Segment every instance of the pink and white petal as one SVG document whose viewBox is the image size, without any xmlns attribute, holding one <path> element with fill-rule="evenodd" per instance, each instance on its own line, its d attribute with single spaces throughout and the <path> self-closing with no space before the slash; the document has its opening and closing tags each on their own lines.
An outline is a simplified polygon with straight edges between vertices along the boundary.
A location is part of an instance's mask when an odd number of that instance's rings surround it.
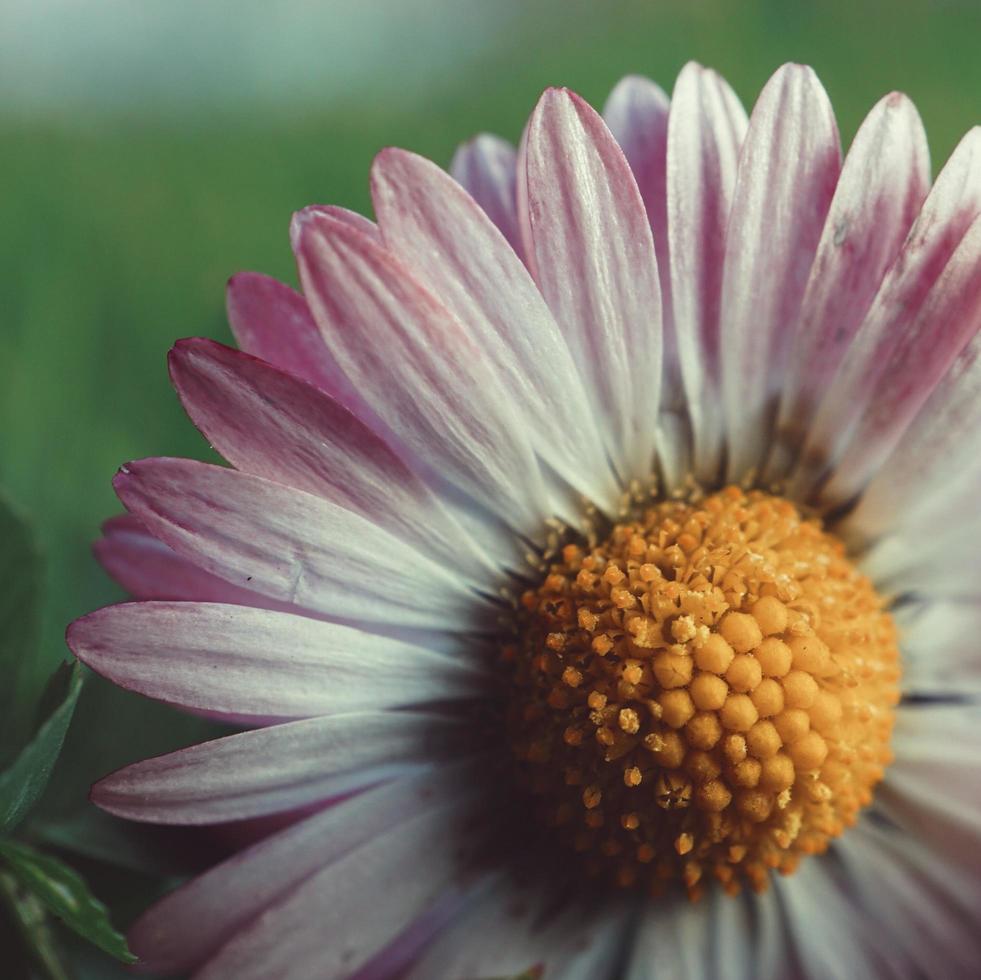
<svg viewBox="0 0 981 980">
<path fill-rule="evenodd" d="M 543 977 L 558 980 L 613 980 L 614 961 L 621 949 L 630 914 L 622 902 L 612 908 L 582 907 L 572 904 L 563 909 L 550 883 L 527 889 L 506 878 L 496 882 L 451 923 L 414 964 L 404 980 L 448 980 L 518 974 L 538 966 L 544 967 Z"/>
<path fill-rule="evenodd" d="M 235 716 L 282 719 L 403 706 L 479 694 L 485 683 L 478 661 L 437 653 L 406 643 L 339 625 L 274 611 L 209 603 L 151 601 L 107 606 L 75 621 L 69 628 L 66 640 L 77 657 L 98 673 L 129 690 L 182 707 Z"/>
<path fill-rule="evenodd" d="M 546 492 L 521 419 L 499 395 L 497 379 L 483 352 L 456 318 L 428 292 L 398 259 L 368 237 L 324 214 L 302 213 L 295 218 L 295 244 L 303 289 L 330 351 L 371 408 L 434 477 L 443 479 L 521 532 L 538 535 L 547 510 Z"/>
<path fill-rule="evenodd" d="M 440 935 L 471 905 L 481 900 L 487 890 L 499 876 L 499 872 L 492 871 L 471 881 L 449 887 L 425 913 L 407 926 L 378 953 L 369 960 L 351 976 L 348 980 L 406 980 L 408 971 L 430 945 L 436 937 Z"/>
<path fill-rule="evenodd" d="M 398 827 L 384 835 L 379 835 L 313 874 L 287 894 L 270 904 L 251 924 L 228 941 L 195 976 L 195 980 L 216 980 L 233 976 L 241 980 L 266 980 L 271 976 L 287 980 L 341 980 L 348 977 L 383 949 L 405 926 L 434 908 L 447 888 L 466 879 L 465 865 L 467 849 L 479 834 L 467 827 L 480 810 L 480 799 L 474 792 L 420 812 L 403 814 Z"/>
<path fill-rule="evenodd" d="M 441 932 L 414 963 L 404 980 L 447 980 L 451 977 L 467 977 L 514 976 L 548 961 L 551 950 L 545 947 L 545 929 L 535 923 L 541 913 L 540 897 L 536 892 L 531 895 L 505 877 L 498 876 L 477 895 Z"/>
<path fill-rule="evenodd" d="M 155 538 L 131 515 L 125 514 L 110 519 L 102 525 L 106 536 L 95 543 L 94 550 L 109 574 L 136 599 L 212 602 L 241 605 L 330 619 L 287 602 L 281 602 L 251 590 L 237 587 L 195 565 Z M 458 655 L 463 642 L 476 653 L 481 643 L 475 637 L 461 641 L 460 637 L 441 630 L 425 630 L 396 628 L 375 628 L 376 632 L 431 649 Z"/>
<path fill-rule="evenodd" d="M 100 780 L 92 787 L 91 800 L 103 809 L 127 819 L 176 825 L 207 824 L 246 819 L 296 809 L 345 794 L 444 759 L 455 746 L 459 752 L 463 734 L 459 725 L 442 716 L 401 712 L 359 712 L 311 718 L 231 735 L 133 764 Z"/>
<path fill-rule="evenodd" d="M 535 280 L 539 281 L 531 227 L 528 188 L 528 140 L 530 120 L 524 126 L 517 148 L 516 161 L 515 195 L 516 203 L 518 232 L 521 246 L 518 252 Z"/>
<path fill-rule="evenodd" d="M 976 701 L 960 704 L 943 703 L 914 705 L 901 709 L 893 737 L 894 763 L 887 769 L 885 781 L 876 791 L 876 804 L 908 834 L 923 842 L 937 855 L 942 856 L 953 866 L 969 870 L 976 880 L 981 880 L 981 758 L 977 750 L 977 733 L 981 724 L 981 707 Z"/>
<path fill-rule="evenodd" d="M 499 568 L 517 570 L 519 574 L 528 572 L 529 552 L 526 539 L 517 535 L 511 527 L 497 516 L 488 514 L 485 510 L 450 487 L 443 486 L 435 490 L 443 504 L 455 520 L 480 549 L 483 554 Z M 435 483 L 433 478 L 426 482 Z"/>
<path fill-rule="evenodd" d="M 661 493 L 667 496 L 684 495 L 693 471 L 692 427 L 689 417 L 687 404 L 683 398 L 671 407 L 663 400 L 657 424 L 657 471 Z"/>
<path fill-rule="evenodd" d="M 450 166 L 450 174 L 472 197 L 502 233 L 517 255 L 521 256 L 521 245 L 516 212 L 516 173 L 517 157 L 515 149 L 509 142 L 491 134 L 479 134 L 467 143 L 461 145 L 455 153 Z"/>
<path fill-rule="evenodd" d="M 981 219 L 978 215 L 919 306 L 895 310 L 887 345 L 877 346 L 876 368 L 865 371 L 861 379 L 861 396 L 867 399 L 856 421 L 851 424 L 848 439 L 820 496 L 830 507 L 852 500 L 865 486 L 894 449 L 935 388 L 951 368 L 958 355 L 981 328 Z M 858 391 L 856 379 L 842 381 L 838 394 L 845 398 Z M 832 393 L 840 386 L 834 383 Z"/>
<path fill-rule="evenodd" d="M 935 526 L 940 515 L 947 519 L 958 512 L 957 504 L 969 502 L 965 517 L 976 513 L 978 481 L 966 494 L 961 484 L 981 458 L 981 334 L 976 334 L 955 359 L 941 383 L 937 385 L 920 411 L 863 493 L 856 507 L 843 524 L 842 532 L 856 542 L 867 543 L 889 533 L 917 535 Z"/>
<path fill-rule="evenodd" d="M 881 593 L 892 596 L 913 596 L 920 599 L 938 600 L 981 601 L 981 515 L 976 514 L 976 505 L 981 484 L 981 473 L 975 472 L 973 481 L 965 488 L 965 499 L 952 509 L 952 518 L 942 514 L 932 526 L 928 516 L 919 511 L 914 515 L 919 529 L 906 527 L 903 533 L 882 538 L 861 557 L 860 567 Z"/>
<path fill-rule="evenodd" d="M 896 976 L 940 976 L 954 980 L 974 978 L 980 949 L 976 927 L 976 910 L 981 899 L 978 879 L 959 866 L 938 860 L 925 843 L 865 820 L 835 843 L 835 852 L 848 866 L 850 886 L 867 924 L 865 928 L 900 953 L 901 959 Z"/>
<path fill-rule="evenodd" d="M 204 338 L 180 341 L 170 353 L 171 376 L 190 417 L 214 448 L 237 469 L 314 494 L 354 511 L 442 565 L 454 568 L 472 581 L 493 582 L 496 572 L 427 486 L 386 443 L 352 413 L 321 390 L 256 359 Z"/>
<path fill-rule="evenodd" d="M 467 330 L 493 368 L 502 395 L 529 428 L 533 449 L 565 483 L 610 511 L 621 495 L 607 464 L 599 433 L 573 359 L 557 325 L 529 273 L 488 218 L 452 178 L 433 163 L 407 151 L 389 148 L 377 156 L 372 172 L 372 195 L 385 243 L 441 301 Z"/>
<path fill-rule="evenodd" d="M 575 940 L 566 946 L 565 957 L 555 957 L 556 966 L 555 976 L 565 980 L 618 980 L 628 930 L 633 918 L 626 908 L 599 910 L 594 908 L 588 916 L 577 924 Z"/>
<path fill-rule="evenodd" d="M 451 630 L 472 628 L 489 609 L 460 578 L 361 516 L 322 498 L 235 470 L 189 460 L 158 458 L 132 462 L 119 471 L 113 483 L 122 502 L 157 538 L 200 567 L 236 585 L 251 588 L 271 598 L 326 615 L 371 624 Z"/>
<path fill-rule="evenodd" d="M 126 514 L 111 518 L 102 524 L 104 536 L 93 544 L 93 552 L 108 574 L 135 599 L 186 600 L 244 605 L 283 610 L 291 608 L 288 604 L 276 602 L 256 592 L 233 585 L 195 565 L 152 536 L 136 518 Z"/>
<path fill-rule="evenodd" d="M 382 421 L 370 410 L 328 350 L 305 299 L 288 286 L 269 277 L 253 273 L 243 273 L 232 277 L 228 284 L 227 301 L 229 321 L 240 349 L 308 382 L 323 390 L 349 409 L 411 464 L 411 455 Z M 309 212 L 325 215 L 377 240 L 379 236 L 377 226 L 362 216 L 342 208 L 327 206 L 312 206 Z"/>
<path fill-rule="evenodd" d="M 773 875 L 772 889 L 785 910 L 791 959 L 796 959 L 798 967 L 796 975 L 809 980 L 882 980 L 886 977 L 899 980 L 904 976 L 902 958 L 879 930 L 870 929 L 869 915 L 854 901 L 854 884 L 841 876 L 839 867 L 831 856 L 806 859 L 794 874 L 787 877 Z"/>
<path fill-rule="evenodd" d="M 676 895 L 647 904 L 641 914 L 626 975 L 627 980 L 657 980 L 661 977 L 717 977 L 721 980 L 785 980 L 789 975 L 785 935 L 772 890 L 760 896 L 741 895 L 734 898 L 725 894 L 718 888 L 711 888 L 702 902 L 694 904 Z M 747 942 L 748 922 L 755 922 L 752 942 Z"/>
<path fill-rule="evenodd" d="M 742 149 L 726 241 L 721 305 L 722 391 L 728 431 L 728 479 L 739 482 L 760 465 L 770 442 L 770 428 L 792 343 L 803 296 L 840 170 L 840 151 L 837 127 L 827 95 L 811 68 L 790 64 L 779 69 L 764 88 L 754 108 Z"/>
<path fill-rule="evenodd" d="M 241 349 L 307 381 L 327 391 L 334 391 L 342 374 L 326 348 L 304 298 L 284 283 L 259 273 L 240 273 L 229 279 L 226 298 L 228 318 L 237 343 Z"/>
<path fill-rule="evenodd" d="M 903 690 L 913 695 L 940 696 L 981 696 L 981 602 L 959 602 L 942 599 L 935 601 L 910 602 L 901 605 L 891 613 L 900 631 L 903 659 Z"/>
<path fill-rule="evenodd" d="M 720 311 L 726 231 L 735 191 L 739 154 L 747 126 L 746 113 L 734 92 L 717 73 L 691 62 L 679 74 L 672 97 L 667 136 L 667 228 L 670 239 L 672 308 L 680 371 L 685 390 L 694 443 L 693 469 L 697 478 L 711 483 L 720 478 L 723 420 L 719 404 L 721 369 Z"/>
<path fill-rule="evenodd" d="M 381 234 L 377 224 L 361 214 L 342 207 L 331 205 L 311 205 L 303 209 L 305 212 L 322 214 L 349 225 L 353 229 L 381 243 Z M 291 239 L 295 229 L 295 225 L 291 225 Z"/>
<path fill-rule="evenodd" d="M 651 225 L 660 277 L 663 317 L 665 325 L 670 324 L 670 299 L 668 218 L 666 184 L 666 155 L 670 101 L 661 87 L 643 76 L 632 75 L 624 78 L 611 91 L 602 112 L 605 123 L 620 146 L 632 170 Z M 674 369 L 673 346 L 669 341 L 670 331 L 665 327 L 665 368 Z"/>
<path fill-rule="evenodd" d="M 885 378 L 897 374 L 896 352 L 909 353 L 911 322 L 916 319 L 918 330 L 923 330 L 924 303 L 954 302 L 957 297 L 945 296 L 936 289 L 956 253 L 963 245 L 981 211 L 981 126 L 966 134 L 937 178 L 904 245 L 884 279 L 872 305 L 815 414 L 801 455 L 802 467 L 795 479 L 795 490 L 806 496 L 827 468 L 837 461 L 854 435 L 868 406 L 879 399 Z M 931 340 L 946 356 L 947 364 L 967 342 L 957 325 L 940 325 Z"/>
<path fill-rule="evenodd" d="M 415 456 L 383 419 L 368 405 L 338 366 L 337 374 L 329 393 L 347 407 L 375 433 L 386 442 L 422 476 L 428 475 L 435 488 L 443 486 L 440 477 L 422 460 Z M 356 212 L 332 205 L 311 205 L 300 213 L 309 217 L 320 215 L 339 222 L 365 235 L 380 246 L 385 246 L 378 225 Z M 493 534 L 477 534 L 486 552 L 500 564 L 514 564 L 510 544 L 496 540 Z M 328 320 L 331 311 L 323 311 L 318 333 L 331 333 L 346 330 L 345 319 Z M 299 246 L 299 230 L 302 222 L 294 220 L 290 229 L 291 243 L 295 251 Z M 443 494 L 445 504 L 451 508 L 457 503 L 452 494 Z M 463 524 L 466 517 L 465 513 L 460 515 Z M 475 527 L 482 528 L 479 522 Z"/>
<path fill-rule="evenodd" d="M 318 870 L 398 827 L 408 814 L 417 815 L 441 807 L 459 796 L 461 772 L 455 765 L 398 780 L 368 790 L 312 816 L 252 846 L 178 888 L 149 909 L 132 928 L 128 937 L 133 952 L 140 957 L 142 968 L 161 973 L 180 973 L 198 966 L 249 925 L 271 904 L 289 893 Z"/>
<path fill-rule="evenodd" d="M 580 98 L 567 90 L 550 89 L 542 96 L 529 122 L 524 160 L 527 185 L 527 215 L 534 274 L 546 300 L 563 331 L 590 396 L 596 417 L 607 421 L 604 436 L 609 454 L 624 480 L 647 480 L 653 466 L 660 399 L 661 357 L 661 300 L 653 238 L 642 200 L 629 164 L 599 115 Z"/>
<path fill-rule="evenodd" d="M 619 144 L 634 174 L 651 224 L 659 273 L 662 305 L 662 360 L 663 370 L 660 413 L 657 437 L 659 472 L 667 489 L 680 488 L 691 471 L 691 453 L 687 402 L 679 360 L 678 347 L 672 313 L 669 224 L 666 182 L 669 99 L 659 86 L 642 76 L 627 76 L 619 82 L 610 95 L 603 110 L 604 120 Z"/>
<path fill-rule="evenodd" d="M 841 363 L 847 349 L 871 305 L 885 273 L 897 256 L 930 186 L 929 149 L 921 120 L 911 100 L 897 92 L 883 98 L 866 117 L 846 156 L 805 293 L 778 416 L 776 454 L 770 461 L 771 476 L 781 477 L 792 462 L 815 409 Z"/>
<path fill-rule="evenodd" d="M 709 948 L 708 974 L 717 980 L 756 980 L 760 978 L 787 980 L 791 975 L 792 956 L 789 947 L 786 927 L 776 895 L 769 890 L 761 896 L 745 892 L 735 897 L 727 895 L 721 888 L 712 887 L 703 904 L 708 920 L 707 929 L 712 938 Z M 746 938 L 753 936 L 748 950 Z"/>
</svg>

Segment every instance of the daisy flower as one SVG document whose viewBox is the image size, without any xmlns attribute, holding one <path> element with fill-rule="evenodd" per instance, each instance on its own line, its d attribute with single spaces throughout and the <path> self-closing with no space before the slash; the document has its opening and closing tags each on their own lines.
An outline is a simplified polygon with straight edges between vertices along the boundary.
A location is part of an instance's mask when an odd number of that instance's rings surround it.
<svg viewBox="0 0 981 980">
<path fill-rule="evenodd" d="M 967 134 L 932 184 L 922 123 L 907 97 L 890 93 L 870 111 L 843 160 L 829 100 L 811 69 L 788 64 L 767 83 L 749 117 L 721 77 L 693 63 L 681 72 L 670 100 L 653 82 L 630 76 L 615 88 L 601 116 L 573 92 L 553 88 L 540 98 L 518 148 L 482 135 L 459 150 L 450 172 L 401 149 L 381 151 L 370 174 L 376 222 L 333 206 L 307 207 L 291 224 L 302 294 L 258 274 L 232 278 L 227 308 L 240 351 L 201 338 L 178 342 L 169 359 L 173 382 L 190 417 L 230 466 L 156 457 L 124 465 L 114 483 L 128 515 L 108 521 L 97 555 L 137 601 L 97 610 L 69 627 L 70 648 L 96 671 L 129 690 L 247 729 L 112 773 L 93 788 L 94 802 L 114 814 L 154 823 L 201 825 L 279 817 L 279 828 L 164 898 L 138 921 L 129 939 L 148 970 L 206 977 L 467 980 L 534 969 L 549 979 L 974 976 L 981 886 L 981 759 L 977 752 L 981 587 L 976 572 L 981 529 L 981 129 Z"/>
</svg>

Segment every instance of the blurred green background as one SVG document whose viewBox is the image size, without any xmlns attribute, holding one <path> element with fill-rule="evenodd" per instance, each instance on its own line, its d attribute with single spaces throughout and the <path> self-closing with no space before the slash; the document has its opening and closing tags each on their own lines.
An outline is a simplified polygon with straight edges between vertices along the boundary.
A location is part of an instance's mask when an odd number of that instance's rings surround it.
<svg viewBox="0 0 981 980">
<path fill-rule="evenodd" d="M 406 145 L 446 165 L 456 144 L 481 129 L 515 138 L 542 88 L 563 83 L 600 105 L 617 78 L 629 72 L 648 74 L 669 90 L 680 67 L 692 57 L 722 71 L 749 107 L 769 74 L 787 59 L 813 64 L 832 97 L 846 144 L 870 105 L 892 88 L 912 95 L 928 127 L 936 172 L 962 133 L 981 120 L 981 4 L 967 0 L 676 2 L 445 2 L 441 0 L 275 5 L 252 3 L 156 4 L 141 20 L 118 4 L 0 0 L 0 484 L 33 522 L 46 564 L 40 652 L 16 680 L 20 701 L 29 707 L 55 665 L 64 657 L 63 626 L 78 614 L 122 597 L 89 556 L 101 520 L 118 510 L 109 481 L 122 461 L 157 454 L 203 456 L 209 449 L 183 416 L 167 380 L 164 357 L 174 338 L 199 334 L 230 341 L 223 308 L 223 283 L 235 270 L 254 269 L 296 281 L 286 234 L 291 211 L 310 203 L 337 203 L 368 212 L 367 172 L 373 155 L 385 144 Z M 68 851 L 87 853 L 83 868 L 123 922 L 150 898 L 158 870 L 179 871 L 161 841 L 98 818 L 84 801 L 89 781 L 127 761 L 195 739 L 200 725 L 91 681 L 87 686 L 61 762 L 38 819 L 42 833 Z M 85 952 L 84 974 L 110 977 L 109 961 Z M 142 877 L 108 869 L 109 853 L 116 863 L 145 869 Z"/>
</svg>

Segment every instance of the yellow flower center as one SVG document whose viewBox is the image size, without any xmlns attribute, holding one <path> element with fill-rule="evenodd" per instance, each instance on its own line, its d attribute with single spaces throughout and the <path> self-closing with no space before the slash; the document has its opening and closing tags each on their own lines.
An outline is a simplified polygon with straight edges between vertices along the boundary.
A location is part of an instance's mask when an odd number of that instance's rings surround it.
<svg viewBox="0 0 981 980">
<path fill-rule="evenodd" d="M 583 856 L 589 871 L 610 874 L 623 886 L 643 884 L 658 892 L 670 881 L 679 880 L 696 899 L 708 874 L 736 893 L 742 880 L 762 891 L 771 868 L 791 873 L 803 855 L 818 853 L 857 818 L 891 759 L 889 746 L 900 673 L 896 631 L 882 599 L 846 557 L 842 543 L 784 499 L 731 487 L 697 502 L 668 501 L 651 506 L 639 520 L 617 524 L 604 542 L 592 548 L 567 544 L 538 587 L 522 596 L 517 641 L 503 649 L 512 687 L 508 723 L 512 749 L 542 821 Z"/>
</svg>

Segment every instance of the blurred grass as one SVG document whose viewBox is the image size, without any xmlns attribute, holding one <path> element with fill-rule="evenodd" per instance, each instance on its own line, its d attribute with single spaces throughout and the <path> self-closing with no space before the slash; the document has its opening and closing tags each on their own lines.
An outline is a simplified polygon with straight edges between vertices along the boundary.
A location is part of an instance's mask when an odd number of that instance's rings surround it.
<svg viewBox="0 0 981 980">
<path fill-rule="evenodd" d="M 257 269 L 294 280 L 286 233 L 290 212 L 312 202 L 330 202 L 368 210 L 367 171 L 373 154 L 386 143 L 404 144 L 445 164 L 457 142 L 484 128 L 515 138 L 538 93 L 548 84 L 567 84 L 600 106 L 613 83 L 626 72 L 648 73 L 669 89 L 681 64 L 693 57 L 724 72 L 749 107 L 770 72 L 786 59 L 813 63 L 831 94 L 846 141 L 872 103 L 890 89 L 902 88 L 916 100 L 928 126 L 936 165 L 944 160 L 962 132 L 981 118 L 981 5 L 970 2 L 720 2 L 578 2 L 529 4 L 518 29 L 479 62 L 444 78 L 428 99 L 410 107 L 392 96 L 399 80 L 383 76 L 361 104 L 336 107 L 320 114 L 268 113 L 258 117 L 214 111 L 180 121 L 155 119 L 152 105 L 138 117 L 89 115 L 60 122 L 0 119 L 0 361 L 3 366 L 0 482 L 34 517 L 48 564 L 42 660 L 34 668 L 38 684 L 64 652 L 62 630 L 69 619 L 120 596 L 89 556 L 100 520 L 118 509 L 108 482 L 119 464 L 134 457 L 163 454 L 200 456 L 208 450 L 184 418 L 168 384 L 164 356 L 175 337 L 198 334 L 229 340 L 223 312 L 223 283 L 237 269 Z M 172 714 L 94 684 L 73 731 L 70 799 L 90 777 L 166 743 L 190 739 L 195 725 L 174 723 Z"/>
</svg>

